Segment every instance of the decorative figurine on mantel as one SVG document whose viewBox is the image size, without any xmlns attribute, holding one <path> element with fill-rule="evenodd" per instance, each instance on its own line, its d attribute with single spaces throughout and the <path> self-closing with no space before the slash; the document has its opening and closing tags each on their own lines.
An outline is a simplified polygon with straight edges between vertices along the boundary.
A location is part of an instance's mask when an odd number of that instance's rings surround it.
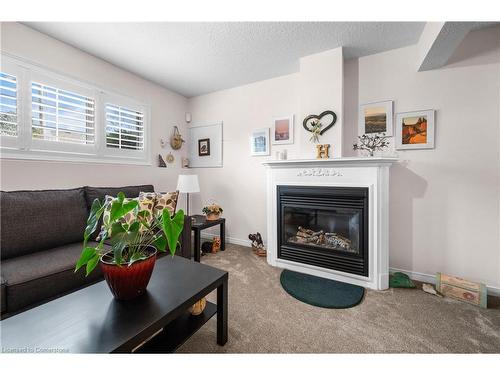
<svg viewBox="0 0 500 375">
<path fill-rule="evenodd" d="M 359 143 L 353 145 L 353 150 L 361 150 L 368 151 L 370 157 L 373 157 L 375 151 L 382 150 L 387 147 L 390 143 L 386 140 L 385 133 L 381 133 L 381 135 L 376 134 L 372 135 L 363 134 L 362 136 L 358 136 Z"/>
<path fill-rule="evenodd" d="M 320 145 L 316 145 L 317 153 L 316 158 L 319 159 L 328 159 L 329 157 L 329 152 L 330 144 L 318 144 Z"/>
</svg>

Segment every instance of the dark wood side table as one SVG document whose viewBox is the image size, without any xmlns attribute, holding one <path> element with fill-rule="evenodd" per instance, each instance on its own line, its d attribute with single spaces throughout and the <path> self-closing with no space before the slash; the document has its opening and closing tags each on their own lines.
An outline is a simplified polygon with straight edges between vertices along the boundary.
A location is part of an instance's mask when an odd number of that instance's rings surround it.
<svg viewBox="0 0 500 375">
<path fill-rule="evenodd" d="M 201 254 L 201 231 L 208 228 L 215 226 L 220 225 L 221 252 L 225 250 L 225 218 L 220 218 L 216 220 L 206 220 L 206 215 L 194 215 L 190 217 L 192 218 L 191 229 L 194 233 L 194 259 L 196 262 L 200 262 Z"/>
</svg>

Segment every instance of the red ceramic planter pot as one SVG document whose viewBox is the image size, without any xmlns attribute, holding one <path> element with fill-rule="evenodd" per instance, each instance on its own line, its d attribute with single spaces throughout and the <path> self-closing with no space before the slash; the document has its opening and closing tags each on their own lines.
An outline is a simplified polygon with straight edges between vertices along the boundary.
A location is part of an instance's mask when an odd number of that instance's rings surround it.
<svg viewBox="0 0 500 375">
<path fill-rule="evenodd" d="M 129 266 L 127 265 L 118 266 L 112 262 L 105 260 L 110 258 L 109 252 L 101 257 L 100 265 L 108 285 L 115 298 L 121 300 L 129 300 L 137 297 L 145 293 L 148 284 L 155 265 L 157 250 L 153 247 L 148 245 L 148 251 L 150 254 L 147 259 L 136 262 Z"/>
</svg>

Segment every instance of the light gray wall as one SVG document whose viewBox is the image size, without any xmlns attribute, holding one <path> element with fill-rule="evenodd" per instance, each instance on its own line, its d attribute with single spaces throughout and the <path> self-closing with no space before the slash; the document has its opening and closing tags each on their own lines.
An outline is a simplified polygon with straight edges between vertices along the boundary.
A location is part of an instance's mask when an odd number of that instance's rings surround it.
<svg viewBox="0 0 500 375">
<path fill-rule="evenodd" d="M 500 165 L 499 161 L 500 147 L 500 87 L 498 78 L 500 74 L 500 27 L 473 32 L 465 39 L 450 60 L 449 64 L 441 69 L 417 73 L 414 62 L 417 55 L 416 45 L 348 61 L 345 65 L 345 81 L 353 84 L 349 91 L 350 100 L 359 104 L 393 98 L 395 113 L 427 109 L 436 109 L 436 146 L 434 150 L 414 150 L 396 151 L 401 162 L 391 169 L 390 230 L 390 267 L 433 275 L 438 271 L 485 282 L 496 287 L 500 287 Z M 358 105 L 351 104 L 345 111 L 346 118 L 356 119 Z M 357 134 L 357 129 L 349 139 L 346 135 L 344 150 L 351 150 Z"/>
<path fill-rule="evenodd" d="M 187 104 L 187 99 L 117 67 L 18 23 L 1 23 L 1 50 L 20 57 L 54 71 L 136 99 L 150 105 L 151 144 L 152 166 L 117 165 L 79 162 L 59 162 L 35 160 L 36 161 L 1 159 L 1 190 L 60 188 L 75 187 L 84 185 L 105 186 L 121 186 L 129 184 L 154 184 L 157 190 L 175 189 L 182 155 L 187 155 L 185 148 L 179 152 L 174 151 L 175 164 L 165 169 L 156 167 L 157 155 L 161 152 L 165 156 L 171 148 L 161 149 L 160 138 L 168 138 L 173 125 L 179 125 L 182 134 L 186 135 L 184 118 Z"/>
<path fill-rule="evenodd" d="M 360 103 L 394 99 L 396 112 L 430 109 L 436 109 L 436 149 L 398 152 L 401 161 L 391 171 L 391 189 L 390 266 L 432 276 L 438 271 L 485 282 L 491 286 L 500 287 L 500 110 L 500 63 L 497 46 L 499 28 L 474 32 L 466 38 L 445 68 L 417 73 L 415 62 L 417 53 L 416 45 L 348 61 L 344 65 L 344 90 L 343 155 L 355 155 L 351 148 L 357 137 L 357 111 Z M 252 129 L 269 126 L 274 114 L 291 112 L 297 114 L 300 108 L 299 75 L 295 74 L 189 99 L 189 107 L 195 121 L 224 121 L 224 168 L 192 171 L 200 175 L 202 193 L 194 197 L 196 210 L 211 198 L 224 206 L 229 237 L 244 241 L 248 233 L 258 231 L 266 236 L 265 169 L 261 164 L 266 158 L 249 157 L 248 137 Z M 276 149 L 288 148 L 291 158 L 301 157 L 296 145 L 272 147 L 272 159 Z M 296 134 L 303 131 L 298 117 L 295 124 Z"/>
</svg>

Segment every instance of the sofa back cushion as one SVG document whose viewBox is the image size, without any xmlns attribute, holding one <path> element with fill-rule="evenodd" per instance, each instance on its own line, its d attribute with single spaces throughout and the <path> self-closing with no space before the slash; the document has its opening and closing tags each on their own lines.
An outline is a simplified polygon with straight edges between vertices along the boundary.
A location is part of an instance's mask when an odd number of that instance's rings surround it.
<svg viewBox="0 0 500 375">
<path fill-rule="evenodd" d="M 89 210 L 94 200 L 97 198 L 103 203 L 106 195 L 116 197 L 119 192 L 123 192 L 126 198 L 135 198 L 139 196 L 140 192 L 154 192 L 154 188 L 153 185 L 139 185 L 137 186 L 113 187 L 95 187 L 85 186 L 87 205 Z"/>
<path fill-rule="evenodd" d="M 0 192 L 0 236 L 1 260 L 20 256 L 76 242 L 82 241 L 88 215 L 87 203 L 85 197 L 85 192 L 83 188 L 78 189 Z"/>
</svg>

